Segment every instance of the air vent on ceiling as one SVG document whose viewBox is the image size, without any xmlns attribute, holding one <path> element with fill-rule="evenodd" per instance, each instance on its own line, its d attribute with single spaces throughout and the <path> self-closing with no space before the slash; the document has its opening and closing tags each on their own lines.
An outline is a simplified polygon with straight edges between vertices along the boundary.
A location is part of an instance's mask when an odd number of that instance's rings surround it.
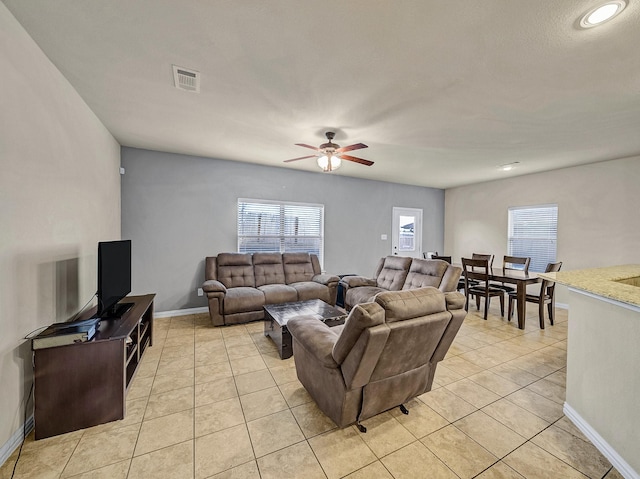
<svg viewBox="0 0 640 479">
<path fill-rule="evenodd" d="M 199 93 L 200 91 L 200 73 L 196 71 L 191 70 L 173 65 L 173 69 L 174 81 L 175 87 L 181 90 Z"/>
</svg>

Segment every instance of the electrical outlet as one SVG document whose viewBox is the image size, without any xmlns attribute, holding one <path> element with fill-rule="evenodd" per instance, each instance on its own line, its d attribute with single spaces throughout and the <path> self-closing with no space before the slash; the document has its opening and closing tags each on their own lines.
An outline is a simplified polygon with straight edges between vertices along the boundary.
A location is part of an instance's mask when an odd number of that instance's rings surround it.
<svg viewBox="0 0 640 479">
<path fill-rule="evenodd" d="M 197 291 L 197 295 L 199 296 L 203 296 L 203 290 L 202 288 L 198 288 Z"/>
<path fill-rule="evenodd" d="M 387 240 L 387 235 L 385 234 L 381 234 L 381 240 Z"/>
</svg>

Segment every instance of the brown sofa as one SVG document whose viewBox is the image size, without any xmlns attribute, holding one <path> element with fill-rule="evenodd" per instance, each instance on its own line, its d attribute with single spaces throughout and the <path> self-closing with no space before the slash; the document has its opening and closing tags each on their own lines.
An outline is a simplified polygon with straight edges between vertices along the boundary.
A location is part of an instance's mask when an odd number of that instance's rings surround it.
<svg viewBox="0 0 640 479">
<path fill-rule="evenodd" d="M 346 276 L 341 279 L 340 284 L 344 294 L 345 308 L 349 311 L 355 305 L 372 301 L 377 294 L 381 292 L 407 290 L 431 286 L 436 288 L 443 292 L 452 292 L 457 290 L 458 283 L 462 270 L 458 266 L 453 266 L 442 260 L 433 260 L 396 256 L 388 256 L 379 260 L 373 279 L 362 276 Z"/>
<path fill-rule="evenodd" d="M 362 432 L 367 432 L 358 422 L 404 403 L 417 396 L 431 390 L 437 363 L 443 359 L 466 316 L 464 295 L 458 292 L 444 293 L 432 287 L 409 290 L 379 293 L 373 302 L 356 305 L 351 311 L 344 325 L 331 328 L 312 317 L 301 317 L 290 320 L 287 325 L 293 339 L 294 360 L 298 378 L 323 412 L 340 427 L 357 422 Z"/>
<path fill-rule="evenodd" d="M 205 263 L 205 281 L 202 287 L 207 296 L 210 315 L 213 324 L 217 326 L 250 322 L 264 319 L 263 305 L 270 304 L 318 299 L 335 306 L 339 277 L 332 275 L 322 274 L 317 256 L 305 253 L 221 253 L 216 256 L 207 257 Z"/>
</svg>

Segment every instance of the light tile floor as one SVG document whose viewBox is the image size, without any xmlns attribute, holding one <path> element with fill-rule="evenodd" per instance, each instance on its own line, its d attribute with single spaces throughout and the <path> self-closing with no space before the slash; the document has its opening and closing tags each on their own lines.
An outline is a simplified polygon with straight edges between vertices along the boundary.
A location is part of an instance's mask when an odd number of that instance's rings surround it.
<svg viewBox="0 0 640 479">
<path fill-rule="evenodd" d="M 127 395 L 127 418 L 119 421 L 36 442 L 32 434 L 27 438 L 14 477 L 25 478 L 249 478 L 482 478 L 618 478 L 622 477 L 563 414 L 567 339 L 567 311 L 558 310 L 555 326 L 539 330 L 536 308 L 529 308 L 525 332 L 499 316 L 494 308 L 487 322 L 472 308 L 445 360 L 438 365 L 433 390 L 407 403 L 410 415 L 403 415 L 397 408 L 365 421 L 369 432 L 362 434 L 353 426 L 341 429 L 320 412 L 296 378 L 294 359 L 280 360 L 270 339 L 264 337 L 261 323 L 219 328 L 211 327 L 207 314 L 156 319 L 154 346 L 148 350 Z M 0 469 L 0 479 L 10 479 L 17 452 Z"/>
</svg>

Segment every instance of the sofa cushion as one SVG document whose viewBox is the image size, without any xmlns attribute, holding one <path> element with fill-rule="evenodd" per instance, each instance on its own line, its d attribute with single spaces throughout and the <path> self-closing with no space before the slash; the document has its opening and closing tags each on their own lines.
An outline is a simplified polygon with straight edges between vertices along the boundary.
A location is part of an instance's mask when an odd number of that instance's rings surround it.
<svg viewBox="0 0 640 479">
<path fill-rule="evenodd" d="M 447 311 L 446 306 L 445 294 L 432 287 L 426 287 L 417 289 L 394 292 L 382 292 L 376 296 L 375 302 L 384 308 L 387 323 L 424 316 L 440 312 Z"/>
<path fill-rule="evenodd" d="M 412 259 L 411 257 L 389 256 L 385 258 L 385 259 L 381 269 L 376 277 L 377 286 L 390 291 L 397 291 L 401 290 L 405 281 Z"/>
<path fill-rule="evenodd" d="M 285 279 L 285 283 L 289 284 L 307 281 L 311 281 L 315 273 L 309 253 L 283 253 L 282 256 L 284 268 Z"/>
<path fill-rule="evenodd" d="M 298 300 L 298 293 L 296 289 L 289 285 L 281 284 L 267 284 L 256 288 L 264 293 L 265 300 L 265 304 L 276 304 L 290 302 L 294 302 Z"/>
<path fill-rule="evenodd" d="M 412 261 L 410 268 L 402 288 L 403 290 L 414 289 L 430 286 L 438 288 L 445 273 L 449 265 L 446 262 L 438 260 L 429 260 L 414 258 Z"/>
<path fill-rule="evenodd" d="M 265 296 L 261 290 L 251 287 L 237 287 L 227 289 L 224 301 L 224 314 L 230 314 L 261 310 L 265 303 Z"/>
<path fill-rule="evenodd" d="M 328 287 L 319 283 L 310 281 L 304 281 L 306 282 L 292 283 L 287 286 L 294 288 L 297 292 L 297 301 L 304 301 L 314 299 L 319 299 L 327 303 L 330 303 L 330 296 Z"/>
<path fill-rule="evenodd" d="M 246 287 L 255 287 L 255 279 L 251 254 L 233 253 L 222 253 L 217 256 L 217 280 L 224 284 L 227 288 Z"/>
<path fill-rule="evenodd" d="M 253 260 L 255 280 L 256 287 L 273 284 L 285 284 L 285 276 L 281 253 L 253 253 Z"/>
</svg>

